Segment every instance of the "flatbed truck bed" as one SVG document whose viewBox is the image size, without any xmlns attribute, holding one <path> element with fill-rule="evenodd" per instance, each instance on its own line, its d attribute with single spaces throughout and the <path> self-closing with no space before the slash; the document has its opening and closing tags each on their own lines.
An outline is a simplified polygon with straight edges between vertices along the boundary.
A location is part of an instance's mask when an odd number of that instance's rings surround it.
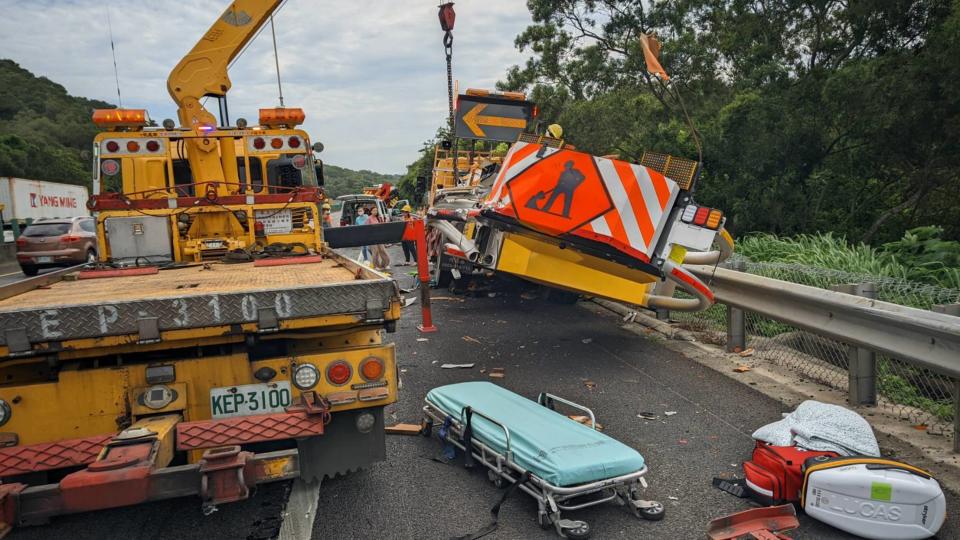
<svg viewBox="0 0 960 540">
<path fill-rule="evenodd" d="M 104 346 L 136 343 L 142 345 L 178 339 L 178 332 L 189 331 L 192 337 L 226 337 L 247 334 L 365 323 L 390 324 L 399 317 L 399 292 L 394 281 L 384 275 L 355 263 L 331 251 L 325 251 L 321 260 L 307 263 L 294 258 L 283 259 L 281 265 L 255 266 L 255 262 L 233 263 L 205 263 L 162 269 L 152 274 L 89 279 L 61 279 L 0 300 L 0 357 L 32 355 L 39 352 L 72 351 L 97 348 L 102 355 Z"/>
</svg>

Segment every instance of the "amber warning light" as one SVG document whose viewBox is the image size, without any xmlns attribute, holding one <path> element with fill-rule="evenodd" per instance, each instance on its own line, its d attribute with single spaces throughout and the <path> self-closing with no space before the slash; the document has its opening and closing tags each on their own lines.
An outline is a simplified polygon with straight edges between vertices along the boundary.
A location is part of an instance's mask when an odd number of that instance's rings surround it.
<svg viewBox="0 0 960 540">
<path fill-rule="evenodd" d="M 273 108 L 269 109 L 259 109 L 259 122 L 261 126 L 295 126 L 303 123 L 305 119 L 304 111 L 300 108 Z"/>
<path fill-rule="evenodd" d="M 95 125 L 102 127 L 140 127 L 148 125 L 149 119 L 146 109 L 95 109 L 92 119 Z"/>
</svg>

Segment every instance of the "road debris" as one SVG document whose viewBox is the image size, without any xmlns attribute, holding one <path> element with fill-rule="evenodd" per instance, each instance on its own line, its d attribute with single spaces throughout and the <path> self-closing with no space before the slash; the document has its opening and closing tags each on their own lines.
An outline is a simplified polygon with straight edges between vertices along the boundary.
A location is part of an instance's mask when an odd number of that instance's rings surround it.
<svg viewBox="0 0 960 540">
<path fill-rule="evenodd" d="M 453 301 L 461 303 L 465 303 L 465 299 L 457 297 L 441 296 L 431 297 L 431 301 Z"/>
<path fill-rule="evenodd" d="M 410 297 L 406 298 L 403 299 L 403 306 L 401 307 L 408 307 L 416 303 L 417 299 L 414 295 Z"/>
<path fill-rule="evenodd" d="M 746 372 L 751 371 L 751 368 L 748 366 L 740 364 L 735 369 L 734 367 L 733 371 L 738 373 L 742 373 Z"/>
<path fill-rule="evenodd" d="M 424 342 L 429 341 L 429 338 L 421 338 L 423 337 L 415 339 L 418 342 Z"/>
<path fill-rule="evenodd" d="M 537 298 L 537 294 L 530 292 L 524 292 L 520 294 L 520 298 L 527 300 L 532 300 Z"/>
<path fill-rule="evenodd" d="M 656 420 L 658 416 L 654 413 L 648 412 L 641 412 L 637 414 L 638 419 L 639 418 L 649 420 Z"/>
<path fill-rule="evenodd" d="M 468 363 L 458 364 L 450 363 L 446 363 L 441 365 L 441 369 L 467 369 L 475 367 L 475 363 Z"/>
<path fill-rule="evenodd" d="M 389 426 L 384 427 L 387 434 L 406 435 L 420 435 L 422 428 L 419 424 L 399 423 Z"/>
<path fill-rule="evenodd" d="M 461 338 L 465 341 L 480 344 L 481 342 L 475 338 L 474 338 L 470 336 L 466 335 Z"/>
<path fill-rule="evenodd" d="M 597 431 L 603 431 L 603 426 L 599 422 L 591 423 L 591 419 L 589 416 L 581 415 L 568 415 L 568 418 L 589 427 L 593 427 Z"/>
<path fill-rule="evenodd" d="M 591 338 L 586 338 L 581 340 L 581 343 L 585 344 L 589 344 L 592 343 L 593 339 Z"/>
<path fill-rule="evenodd" d="M 492 378 L 505 378 L 505 369 L 501 367 L 495 367 L 490 370 L 489 376 Z"/>
<path fill-rule="evenodd" d="M 748 357 L 753 356 L 754 352 L 755 352 L 753 348 L 748 348 L 739 352 L 738 353 L 740 357 Z"/>
<path fill-rule="evenodd" d="M 678 501 L 679 499 L 678 497 L 672 496 L 670 496 L 666 497 L 670 500 Z"/>
<path fill-rule="evenodd" d="M 584 382 L 584 386 L 589 389 L 592 390 L 597 386 L 595 382 L 589 380 L 585 380 Z"/>
<path fill-rule="evenodd" d="M 675 411 L 665 411 L 664 415 L 667 416 L 672 416 L 678 413 Z"/>
</svg>

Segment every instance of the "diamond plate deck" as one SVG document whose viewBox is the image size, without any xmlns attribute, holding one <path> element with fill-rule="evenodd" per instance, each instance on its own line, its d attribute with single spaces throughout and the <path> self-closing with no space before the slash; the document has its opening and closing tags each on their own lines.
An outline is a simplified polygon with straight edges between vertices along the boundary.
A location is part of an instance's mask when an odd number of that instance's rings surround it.
<svg viewBox="0 0 960 540">
<path fill-rule="evenodd" d="M 391 301 L 399 295 L 395 282 L 385 276 L 362 268 L 362 279 L 356 279 L 357 268 L 349 261 L 336 256 L 317 263 L 255 268 L 252 263 L 234 264 L 216 264 L 164 270 L 154 275 L 75 281 L 62 281 L 0 301 L 0 328 L 8 331 L 22 329 L 31 343 L 49 342 L 117 335 L 139 334 L 141 326 L 137 321 L 156 319 L 157 330 L 164 331 L 259 322 L 265 309 L 272 310 L 277 321 L 337 314 L 367 314 L 371 305 L 388 309 Z M 8 332 L 0 332 L 0 345 L 7 345 Z"/>
</svg>

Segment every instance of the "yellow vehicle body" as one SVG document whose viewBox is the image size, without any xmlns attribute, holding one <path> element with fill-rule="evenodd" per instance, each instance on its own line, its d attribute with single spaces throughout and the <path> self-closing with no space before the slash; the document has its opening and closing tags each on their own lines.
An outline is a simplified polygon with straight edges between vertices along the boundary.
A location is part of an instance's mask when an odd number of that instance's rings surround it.
<svg viewBox="0 0 960 540">
<path fill-rule="evenodd" d="M 385 360 L 384 392 L 375 400 L 360 401 L 361 390 L 350 390 L 340 398 L 343 403 L 332 406 L 335 412 L 396 402 L 396 364 L 393 344 L 382 345 L 379 333 L 374 331 L 359 331 L 346 334 L 330 335 L 333 346 L 324 346 L 319 338 L 298 345 L 298 356 L 250 361 L 243 351 L 200 358 L 167 358 L 161 364 L 174 366 L 178 382 L 170 384 L 179 397 L 158 411 L 138 403 L 138 398 L 154 386 L 146 382 L 146 364 L 89 368 L 80 361 L 68 362 L 61 366 L 55 381 L 29 381 L 23 373 L 30 371 L 28 365 L 0 367 L 0 377 L 15 381 L 0 388 L 0 397 L 13 406 L 14 412 L 3 430 L 17 434 L 20 445 L 28 445 L 115 432 L 140 420 L 162 413 L 177 413 L 185 420 L 210 420 L 211 416 L 210 389 L 217 387 L 233 387 L 258 383 L 253 374 L 266 366 L 279 373 L 274 381 L 288 381 L 297 362 L 311 362 L 322 371 L 333 362 L 346 361 L 354 367 L 348 386 L 365 383 L 359 375 L 360 362 L 372 356 Z M 342 389 L 322 380 L 315 389 L 321 395 L 344 393 Z M 27 384 L 17 384 L 23 378 Z"/>
<path fill-rule="evenodd" d="M 607 298 L 613 298 L 636 305 L 644 305 L 658 279 L 648 273 L 572 249 L 563 249 L 555 242 L 550 242 L 533 235 L 524 235 L 504 233 L 495 270 L 512 274 L 537 283 L 570 291 Z"/>
</svg>

